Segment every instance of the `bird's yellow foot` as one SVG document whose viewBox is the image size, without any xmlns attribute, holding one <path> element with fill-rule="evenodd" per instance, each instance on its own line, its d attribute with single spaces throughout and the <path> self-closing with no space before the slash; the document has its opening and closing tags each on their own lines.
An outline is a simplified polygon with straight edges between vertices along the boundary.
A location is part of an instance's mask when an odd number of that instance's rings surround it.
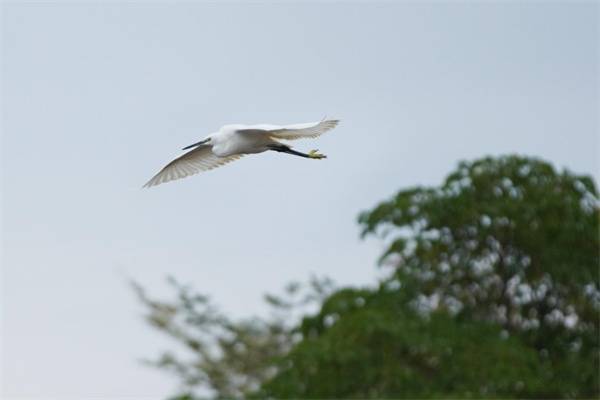
<svg viewBox="0 0 600 400">
<path fill-rule="evenodd" d="M 308 154 L 309 157 L 313 159 L 323 159 L 327 157 L 326 155 L 319 153 L 318 154 L 318 150 L 311 150 Z"/>
</svg>

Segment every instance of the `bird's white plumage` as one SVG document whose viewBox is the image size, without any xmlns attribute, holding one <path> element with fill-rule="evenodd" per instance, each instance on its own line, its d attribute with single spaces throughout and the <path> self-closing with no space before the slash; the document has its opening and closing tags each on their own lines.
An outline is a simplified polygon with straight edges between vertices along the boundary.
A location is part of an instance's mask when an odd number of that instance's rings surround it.
<svg viewBox="0 0 600 400">
<path fill-rule="evenodd" d="M 225 125 L 216 133 L 210 135 L 197 147 L 174 160 L 168 164 L 143 186 L 150 187 L 212 169 L 238 159 L 245 154 L 259 153 L 272 149 L 273 145 L 282 145 L 276 140 L 294 140 L 304 138 L 315 138 L 337 126 L 339 120 L 324 120 L 317 122 L 288 125 L 270 125 L 266 124 L 254 125 Z M 323 158 L 323 155 L 313 153 L 302 156 L 313 158 Z"/>
</svg>

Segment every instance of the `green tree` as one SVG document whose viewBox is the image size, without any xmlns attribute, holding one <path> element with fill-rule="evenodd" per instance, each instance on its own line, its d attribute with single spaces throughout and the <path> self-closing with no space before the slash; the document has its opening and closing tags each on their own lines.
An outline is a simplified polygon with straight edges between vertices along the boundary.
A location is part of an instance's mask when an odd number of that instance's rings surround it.
<svg viewBox="0 0 600 400">
<path fill-rule="evenodd" d="M 463 163 L 437 188 L 414 188 L 401 191 L 392 199 L 359 216 L 364 234 L 380 234 L 390 243 L 381 263 L 393 266 L 393 275 L 376 291 L 361 292 L 339 291 L 327 300 L 318 316 L 303 319 L 303 340 L 283 359 L 278 375 L 263 385 L 263 394 L 279 397 L 465 397 L 471 395 L 478 397 L 581 397 L 598 396 L 598 348 L 600 297 L 598 275 L 598 196 L 592 179 L 565 172 L 560 173 L 541 160 L 513 156 Z"/>
<path fill-rule="evenodd" d="M 389 244 L 380 262 L 391 271 L 376 289 L 341 288 L 329 294 L 325 289 L 312 296 L 321 306 L 315 315 L 307 314 L 296 324 L 282 316 L 305 302 L 270 297 L 271 304 L 283 312 L 277 318 L 241 322 L 221 321 L 215 337 L 190 348 L 200 360 L 212 360 L 187 365 L 198 382 L 209 382 L 218 397 L 338 398 L 435 397 L 600 397 L 599 378 L 600 291 L 599 270 L 599 199 L 592 178 L 555 170 L 550 164 L 534 158 L 508 156 L 461 163 L 439 187 L 406 189 L 358 218 L 365 235 L 378 235 Z M 200 321 L 175 330 L 174 317 L 192 315 L 188 309 L 177 305 L 169 323 L 155 325 L 183 342 L 211 330 Z M 166 359 L 183 376 L 181 362 Z M 158 313 L 151 306 L 150 321 Z M 216 348 L 218 356 L 208 354 Z"/>
<path fill-rule="evenodd" d="M 397 267 L 397 279 L 407 276 L 413 280 L 419 305 L 425 307 L 435 302 L 435 309 L 444 309 L 459 320 L 489 321 L 502 326 L 508 333 L 518 336 L 554 366 L 546 384 L 547 395 L 591 396 L 598 393 L 598 354 L 600 294 L 599 271 L 599 223 L 598 194 L 592 178 L 585 176 L 577 176 L 567 171 L 559 173 L 548 163 L 536 159 L 512 156 L 497 158 L 487 158 L 468 163 L 461 163 L 439 188 L 417 188 L 401 191 L 391 200 L 360 216 L 365 234 L 388 230 L 390 243 L 383 259 L 393 259 Z"/>
</svg>

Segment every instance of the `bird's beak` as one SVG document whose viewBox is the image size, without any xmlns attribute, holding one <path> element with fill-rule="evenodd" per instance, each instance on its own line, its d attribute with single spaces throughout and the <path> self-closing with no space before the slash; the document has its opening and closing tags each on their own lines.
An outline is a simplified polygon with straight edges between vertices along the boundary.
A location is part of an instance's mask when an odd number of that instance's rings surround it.
<svg viewBox="0 0 600 400">
<path fill-rule="evenodd" d="M 190 148 L 199 146 L 206 143 L 211 139 L 209 138 L 203 140 L 185 147 L 181 150 L 191 149 Z"/>
</svg>

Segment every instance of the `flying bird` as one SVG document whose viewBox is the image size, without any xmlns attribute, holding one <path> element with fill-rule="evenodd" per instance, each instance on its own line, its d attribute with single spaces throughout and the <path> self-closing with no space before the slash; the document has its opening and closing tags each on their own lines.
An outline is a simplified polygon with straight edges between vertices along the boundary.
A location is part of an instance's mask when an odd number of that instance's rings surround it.
<svg viewBox="0 0 600 400">
<path fill-rule="evenodd" d="M 339 120 L 325 119 L 319 122 L 297 124 L 280 126 L 263 124 L 257 125 L 226 125 L 220 128 L 218 132 L 210 134 L 203 140 L 183 148 L 183 150 L 192 149 L 169 163 L 145 184 L 144 187 L 151 187 L 174 180 L 183 178 L 224 165 L 240 158 L 244 155 L 272 151 L 290 154 L 312 159 L 322 159 L 327 157 L 316 150 L 304 153 L 295 150 L 278 140 L 293 140 L 307 138 L 315 138 L 337 126 Z"/>
</svg>

